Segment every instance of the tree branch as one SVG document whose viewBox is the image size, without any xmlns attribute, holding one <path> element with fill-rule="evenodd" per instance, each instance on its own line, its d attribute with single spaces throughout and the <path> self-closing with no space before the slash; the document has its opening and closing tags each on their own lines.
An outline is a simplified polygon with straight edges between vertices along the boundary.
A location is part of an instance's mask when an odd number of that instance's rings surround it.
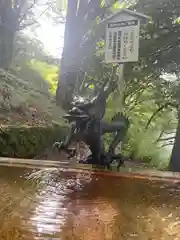
<svg viewBox="0 0 180 240">
<path fill-rule="evenodd" d="M 26 24 L 25 24 L 18 28 L 20 29 L 17 30 L 22 30 L 27 27 L 30 26 L 31 26 L 38 22 L 39 18 L 44 14 L 48 11 L 46 10 L 49 10 L 52 6 L 53 3 L 52 3 L 50 4 L 49 4 L 47 8 L 39 14 L 39 15 L 33 22 Z M 36 2 L 36 0 L 33 1 Z"/>
<path fill-rule="evenodd" d="M 171 142 L 163 144 L 160 148 L 170 146 L 174 145 L 174 142 Z"/>
<path fill-rule="evenodd" d="M 175 136 L 171 137 L 170 137 L 157 140 L 158 142 L 167 141 L 175 139 Z"/>
<path fill-rule="evenodd" d="M 175 107 L 176 109 L 177 105 L 178 104 L 174 104 L 172 103 L 168 102 L 158 108 L 152 115 L 149 119 L 146 125 L 145 129 L 147 130 L 152 121 L 158 113 L 159 113 L 166 108 L 170 106 Z"/>
<path fill-rule="evenodd" d="M 159 135 L 159 136 L 154 143 L 156 143 L 160 140 L 164 133 L 164 129 L 163 131 L 162 129 Z"/>
<path fill-rule="evenodd" d="M 91 20 L 95 19 L 98 15 L 101 19 L 102 16 L 103 18 L 106 11 L 107 7 L 102 7 L 101 4 L 101 0 L 91 0 L 88 5 L 88 10 L 87 19 L 88 21 Z"/>
<path fill-rule="evenodd" d="M 27 15 L 30 10 L 34 7 L 37 2 L 37 0 L 34 0 L 32 4 L 29 6 L 27 10 L 19 20 L 19 26 L 21 23 Z M 22 9 L 22 5 L 20 8 Z"/>
<path fill-rule="evenodd" d="M 144 88 L 146 88 L 150 82 L 151 82 L 152 78 L 158 77 L 160 75 L 158 73 L 154 73 L 150 75 L 150 77 L 149 75 L 147 79 L 142 82 L 144 82 L 147 84 L 145 86 L 141 84 L 138 85 L 140 85 L 135 91 L 131 91 L 130 93 L 125 95 L 125 98 L 129 97 L 130 98 L 131 98 L 135 95 L 137 95 L 135 94 Z M 128 86 L 126 85 L 128 89 L 129 85 Z M 125 90 L 126 92 L 126 87 Z M 132 81 L 133 83 L 133 80 Z"/>
<path fill-rule="evenodd" d="M 140 90 L 137 95 L 135 100 L 133 102 L 134 104 L 129 107 L 131 108 L 128 108 L 128 112 L 130 112 L 139 102 L 138 101 L 141 97 L 144 91 L 145 91 L 144 87 L 142 90 L 141 88 L 141 92 Z M 130 103 L 131 104 L 126 104 L 128 105 L 132 104 Z"/>
</svg>

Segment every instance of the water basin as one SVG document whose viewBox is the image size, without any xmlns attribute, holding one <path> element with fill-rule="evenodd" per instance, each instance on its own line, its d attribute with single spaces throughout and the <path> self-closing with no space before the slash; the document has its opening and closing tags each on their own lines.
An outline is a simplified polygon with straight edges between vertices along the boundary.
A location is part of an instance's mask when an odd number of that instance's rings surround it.
<svg viewBox="0 0 180 240">
<path fill-rule="evenodd" d="M 180 239 L 180 186 L 178 183 L 153 181 L 141 179 L 121 178 L 114 178 L 110 176 L 99 176 L 81 172 L 71 172 L 61 171 L 57 169 L 42 169 L 42 170 L 18 167 L 11 167 L 1 166 L 0 169 L 0 239 L 5 240 L 33 240 L 42 239 L 53 240 L 57 239 L 66 240 L 80 239 L 91 240 L 119 240 L 124 239 L 129 240 L 133 239 L 142 240 L 175 240 Z"/>
</svg>

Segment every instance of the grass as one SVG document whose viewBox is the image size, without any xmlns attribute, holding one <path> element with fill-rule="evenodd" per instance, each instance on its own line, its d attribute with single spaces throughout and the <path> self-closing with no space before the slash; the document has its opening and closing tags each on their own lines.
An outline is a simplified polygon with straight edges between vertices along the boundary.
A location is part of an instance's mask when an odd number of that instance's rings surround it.
<svg viewBox="0 0 180 240">
<path fill-rule="evenodd" d="M 36 60 L 32 60 L 31 63 L 31 68 L 36 71 L 40 73 L 40 75 L 50 86 L 50 90 L 52 94 L 55 94 L 57 85 L 58 74 L 59 70 L 58 66 L 48 64 L 45 62 L 41 62 Z"/>
</svg>

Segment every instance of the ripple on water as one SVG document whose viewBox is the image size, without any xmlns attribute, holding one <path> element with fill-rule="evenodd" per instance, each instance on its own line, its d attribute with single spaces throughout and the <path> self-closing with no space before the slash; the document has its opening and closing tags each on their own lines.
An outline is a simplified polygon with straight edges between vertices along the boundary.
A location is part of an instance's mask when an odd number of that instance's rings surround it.
<svg viewBox="0 0 180 240">
<path fill-rule="evenodd" d="M 117 179 L 102 177 L 97 177 L 86 174 L 68 174 L 54 170 L 36 171 L 30 175 L 26 172 L 22 173 L 22 169 L 14 171 L 7 169 L 0 169 L 0 205 L 1 209 L 0 222 L 0 239 L 7 240 L 25 240 L 42 239 L 53 240 L 57 239 L 68 240 L 78 239 L 93 240 L 108 240 L 113 239 L 117 240 L 132 239 L 143 240 L 147 239 L 156 240 L 175 240 L 180 239 L 180 199 L 179 186 L 176 184 L 171 185 L 157 183 L 124 179 Z"/>
<path fill-rule="evenodd" d="M 38 186 L 42 186 L 37 190 L 35 197 L 33 199 L 36 206 L 32 212 L 30 219 L 26 222 L 26 226 L 30 226 L 28 231 L 35 234 L 40 237 L 46 235 L 53 236 L 61 233 L 61 228 L 65 225 L 68 215 L 69 217 L 68 207 L 71 201 L 70 195 L 74 192 L 81 191 L 85 183 L 89 183 L 91 180 L 91 176 L 89 175 L 78 174 L 74 176 L 70 177 L 63 178 L 60 172 L 55 171 L 51 172 L 44 172 L 40 171 L 39 173 L 35 173 L 27 179 L 38 179 Z"/>
</svg>

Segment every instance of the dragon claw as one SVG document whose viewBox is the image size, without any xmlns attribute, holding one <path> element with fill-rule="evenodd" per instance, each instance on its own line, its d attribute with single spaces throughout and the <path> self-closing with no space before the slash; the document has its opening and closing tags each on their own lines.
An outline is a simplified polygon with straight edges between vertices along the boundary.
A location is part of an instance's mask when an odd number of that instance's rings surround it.
<svg viewBox="0 0 180 240">
<path fill-rule="evenodd" d="M 53 144 L 53 148 L 58 148 L 60 150 L 64 148 L 63 146 L 63 142 L 56 142 Z"/>
</svg>

